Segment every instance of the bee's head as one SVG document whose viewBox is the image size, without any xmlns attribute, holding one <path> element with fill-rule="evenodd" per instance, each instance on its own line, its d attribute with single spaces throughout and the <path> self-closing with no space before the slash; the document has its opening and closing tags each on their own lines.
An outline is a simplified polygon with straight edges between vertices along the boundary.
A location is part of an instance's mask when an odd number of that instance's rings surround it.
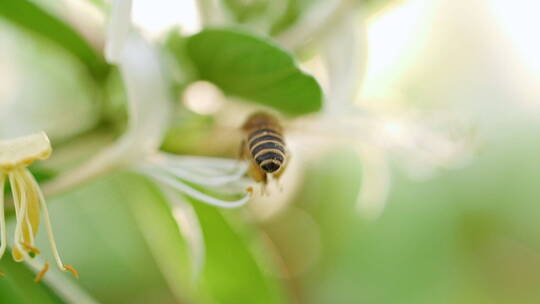
<svg viewBox="0 0 540 304">
<path fill-rule="evenodd" d="M 272 115 L 268 113 L 260 111 L 261 112 L 256 112 L 250 115 L 246 120 L 242 127 L 243 131 L 249 131 L 255 129 L 262 128 L 266 126 L 272 126 L 275 128 L 280 125 L 279 124 L 278 120 Z"/>
</svg>

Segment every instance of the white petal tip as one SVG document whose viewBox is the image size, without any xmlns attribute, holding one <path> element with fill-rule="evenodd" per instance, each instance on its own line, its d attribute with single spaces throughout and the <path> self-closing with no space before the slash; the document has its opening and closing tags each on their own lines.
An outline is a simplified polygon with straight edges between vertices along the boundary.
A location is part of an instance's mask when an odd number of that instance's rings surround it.
<svg viewBox="0 0 540 304">
<path fill-rule="evenodd" d="M 47 159 L 50 155 L 52 151 L 50 142 L 45 132 L 39 132 L 39 133 L 7 140 L 0 140 L 0 170 L 8 171 L 20 166 L 26 166 L 37 160 Z"/>
</svg>

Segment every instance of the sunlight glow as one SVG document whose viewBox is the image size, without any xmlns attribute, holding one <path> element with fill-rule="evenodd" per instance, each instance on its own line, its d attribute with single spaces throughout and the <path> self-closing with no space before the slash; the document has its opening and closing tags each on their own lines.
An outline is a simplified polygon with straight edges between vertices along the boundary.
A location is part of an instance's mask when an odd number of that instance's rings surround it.
<svg viewBox="0 0 540 304">
<path fill-rule="evenodd" d="M 403 126 L 398 123 L 399 122 L 392 121 L 388 121 L 384 123 L 383 128 L 385 132 L 394 136 L 402 136 L 404 132 Z"/>
<path fill-rule="evenodd" d="M 540 29 L 540 18 L 537 17 L 540 10 L 540 1 L 520 0 L 513 1 L 501 0 L 492 0 L 488 2 L 492 13 L 496 18 L 500 26 L 500 28 L 511 41 L 513 46 L 525 61 L 527 66 L 540 75 L 540 37 L 537 30 Z"/>
<path fill-rule="evenodd" d="M 376 131 L 376 137 L 378 144 L 388 147 L 404 146 L 408 146 L 412 138 L 416 136 L 412 130 L 411 123 L 406 121 L 402 118 L 396 117 L 389 117 L 387 118 L 382 118 L 380 122 L 380 127 Z"/>
<path fill-rule="evenodd" d="M 198 31 L 200 27 L 199 17 L 195 0 L 155 0 L 151 1 L 145 0 L 133 0 L 133 22 L 151 36 L 158 37 L 163 35 L 172 28 L 179 26 L 184 33 L 189 34 Z"/>
<path fill-rule="evenodd" d="M 423 16 L 431 11 L 434 1 L 428 0 L 410 0 L 399 4 L 397 7 L 386 10 L 379 15 L 375 16 L 368 20 L 367 30 L 368 50 L 368 58 L 366 76 L 362 94 L 364 99 L 380 98 L 389 94 L 393 83 L 402 76 L 404 72 L 412 65 L 413 61 L 409 55 L 424 45 L 423 36 L 419 34 L 425 29 L 421 21 Z"/>
</svg>

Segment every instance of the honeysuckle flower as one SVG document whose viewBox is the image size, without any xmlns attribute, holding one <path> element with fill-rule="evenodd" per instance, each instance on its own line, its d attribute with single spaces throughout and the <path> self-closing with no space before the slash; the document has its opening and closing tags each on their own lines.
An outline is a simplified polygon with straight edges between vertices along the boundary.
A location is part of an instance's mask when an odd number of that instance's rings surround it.
<svg viewBox="0 0 540 304">
<path fill-rule="evenodd" d="M 219 186 L 229 192 L 231 191 L 230 182 L 240 179 L 246 171 L 245 165 L 235 160 L 184 156 L 175 155 L 159 151 L 160 146 L 169 125 L 170 115 L 173 109 L 173 102 L 167 85 L 169 81 L 162 69 L 160 54 L 152 45 L 131 28 L 127 30 L 124 23 L 131 21 L 124 13 L 119 13 L 114 10 L 129 10 L 131 5 L 122 0 L 123 5 L 112 5 L 111 19 L 117 18 L 122 20 L 111 20 L 107 46 L 113 63 L 117 63 L 126 87 L 129 118 L 128 129 L 118 141 L 79 167 L 66 173 L 47 185 L 46 193 L 53 194 L 116 169 L 132 169 L 162 183 L 166 184 L 190 196 L 213 205 L 225 207 L 236 207 L 247 201 L 248 194 L 243 187 L 235 190 L 245 195 L 241 200 L 229 202 L 207 195 L 186 184 L 191 183 L 209 187 Z"/>
<path fill-rule="evenodd" d="M 127 92 L 128 119 L 128 128 L 121 138 L 81 165 L 57 177 L 44 188 L 46 194 L 51 195 L 65 190 L 115 170 L 123 169 L 132 171 L 147 177 L 159 186 L 167 197 L 171 197 L 171 191 L 211 205 L 226 208 L 240 207 L 250 199 L 249 183 L 244 177 L 248 166 L 240 161 L 231 159 L 178 155 L 162 152 L 159 148 L 168 128 L 174 103 L 169 93 L 170 80 L 163 71 L 161 53 L 132 27 L 130 13 L 131 1 L 120 0 L 113 2 L 106 42 L 107 59 L 110 63 L 117 64 Z M 203 239 L 200 229 L 186 229 L 184 224 L 179 224 L 179 228 L 192 240 Z M 178 207 L 180 200 L 169 200 L 172 209 L 179 213 L 187 209 Z M 184 218 L 188 217 L 193 225 L 199 225 L 194 213 L 184 213 Z M 202 265 L 202 257 L 195 257 L 198 265 Z M 199 249 L 192 251 L 198 254 L 205 251 Z M 223 196 L 232 197 L 232 200 L 223 200 Z"/>
<path fill-rule="evenodd" d="M 9 179 L 16 216 L 16 221 L 13 241 L 12 256 L 15 261 L 20 262 L 31 259 L 42 252 L 35 246 L 35 239 L 38 229 L 42 212 L 44 221 L 53 256 L 59 269 L 63 271 L 68 271 L 78 278 L 78 274 L 74 268 L 63 263 L 59 254 L 54 237 L 47 206 L 42 192 L 37 182 L 27 167 L 35 161 L 48 158 L 52 151 L 48 136 L 44 133 L 40 133 L 13 139 L 0 141 L 0 239 L 1 243 L 0 250 L 0 259 L 7 249 L 7 237 L 6 224 L 4 216 L 4 185 Z M 48 270 L 49 266 L 47 262 L 36 277 L 36 281 L 40 280 Z"/>
</svg>

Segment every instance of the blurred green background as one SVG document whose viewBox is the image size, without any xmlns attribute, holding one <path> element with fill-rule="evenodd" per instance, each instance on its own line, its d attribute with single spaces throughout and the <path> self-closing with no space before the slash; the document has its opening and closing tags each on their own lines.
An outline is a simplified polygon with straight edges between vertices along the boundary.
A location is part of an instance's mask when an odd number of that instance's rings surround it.
<svg viewBox="0 0 540 304">
<path fill-rule="evenodd" d="M 387 153 L 390 177 L 386 206 L 380 217 L 368 219 L 358 210 L 357 201 L 366 184 L 362 171 L 368 162 L 357 154 L 356 143 L 323 142 L 324 149 L 302 140 L 292 143 L 302 164 L 295 167 L 294 185 L 283 184 L 285 195 L 257 199 L 241 209 L 224 210 L 190 200 L 200 222 L 205 244 L 205 263 L 201 275 L 193 280 L 189 245 L 171 215 L 172 209 L 156 186 L 143 177 L 124 171 L 114 172 L 57 196 L 48 197 L 56 238 L 65 260 L 79 269 L 81 279 L 64 278 L 66 289 L 79 289 L 99 303 L 316 303 L 420 304 L 424 303 L 517 304 L 540 303 L 540 153 L 539 86 L 540 77 L 538 19 L 529 12 L 539 11 L 540 5 L 527 1 L 404 0 L 400 1 L 355 1 L 357 26 L 362 28 L 366 65 L 357 82 L 360 97 L 354 101 L 367 114 L 390 119 L 414 113 L 418 121 L 436 122 L 426 128 L 445 126 L 450 133 L 465 126 L 471 132 L 465 155 L 456 166 L 437 163 L 427 176 L 413 174 L 420 170 L 403 155 L 418 152 L 398 148 Z M 0 9 L 0 63 L 0 137 L 12 137 L 45 128 L 59 156 L 32 169 L 35 174 L 52 171 L 51 176 L 76 163 L 119 136 L 126 124 L 125 96 L 115 68 L 106 64 L 100 51 L 104 39 L 84 33 L 81 23 L 91 32 L 102 26 L 110 6 L 106 1 L 30 1 L 47 15 L 33 15 L 27 12 L 35 7 L 7 0 Z M 235 157 L 237 135 L 230 135 L 233 140 L 210 144 L 229 130 L 220 127 L 220 122 L 241 120 L 235 113 L 235 100 L 228 100 L 219 111 L 204 113 L 183 100 L 163 148 L 176 153 Z M 235 25 L 255 29 L 279 45 L 279 34 L 295 24 L 317 1 L 284 1 L 282 14 L 265 21 L 269 1 L 222 1 Z M 171 27 L 180 23 L 189 35 L 194 25 L 186 22 L 193 19 L 195 4 L 161 0 L 154 5 L 135 0 L 133 21 L 163 48 L 182 47 L 182 40 L 173 46 L 162 43 Z M 0 303 L 69 303 L 51 283 L 34 284 L 31 270 L 5 256 L 0 263 L 7 276 L 0 278 Z M 289 51 L 307 72 L 313 73 L 325 90 L 328 84 L 315 67 L 324 42 Z M 104 16 L 73 21 L 68 12 L 85 12 L 85 7 Z M 279 205 L 275 212 L 261 216 L 261 204 Z M 185 98 L 183 82 L 173 85 L 179 101 Z M 60 20 L 62 25 L 53 24 L 50 34 L 38 27 Z M 419 153 L 428 153 L 421 147 L 429 146 L 429 138 L 421 138 Z M 449 118 L 438 124 L 441 113 Z M 24 22 L 25 15 L 37 23 Z"/>
</svg>

